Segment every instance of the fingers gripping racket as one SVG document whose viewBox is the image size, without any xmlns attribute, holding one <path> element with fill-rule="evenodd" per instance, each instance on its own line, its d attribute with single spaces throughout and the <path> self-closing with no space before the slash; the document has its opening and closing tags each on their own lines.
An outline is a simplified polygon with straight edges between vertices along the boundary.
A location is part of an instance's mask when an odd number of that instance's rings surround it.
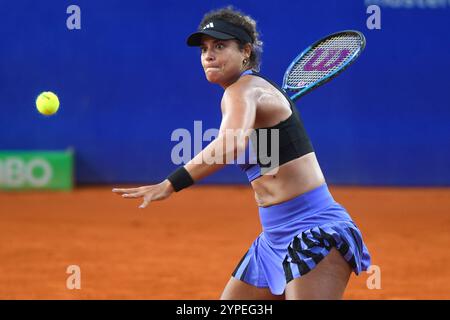
<svg viewBox="0 0 450 320">
<path fill-rule="evenodd" d="M 351 65 L 359 56 L 364 49 L 366 41 L 364 35 L 360 32 L 352 30 L 348 30 L 335 33 L 317 41 L 301 53 L 289 66 L 284 75 L 282 88 L 287 92 L 293 92 L 291 99 L 294 101 L 325 83 L 331 80 Z"/>
</svg>

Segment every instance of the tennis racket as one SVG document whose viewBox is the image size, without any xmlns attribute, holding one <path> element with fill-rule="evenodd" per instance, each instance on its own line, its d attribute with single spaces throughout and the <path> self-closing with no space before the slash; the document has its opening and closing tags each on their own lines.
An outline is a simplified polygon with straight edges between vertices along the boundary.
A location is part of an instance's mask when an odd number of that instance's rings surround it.
<svg viewBox="0 0 450 320">
<path fill-rule="evenodd" d="M 366 41 L 364 35 L 360 32 L 352 30 L 346 30 L 329 35 L 317 41 L 306 49 L 298 56 L 296 57 L 287 69 L 284 76 L 282 88 L 286 92 L 293 92 L 291 99 L 294 101 L 334 78 L 351 65 L 359 56 L 365 48 Z"/>
</svg>

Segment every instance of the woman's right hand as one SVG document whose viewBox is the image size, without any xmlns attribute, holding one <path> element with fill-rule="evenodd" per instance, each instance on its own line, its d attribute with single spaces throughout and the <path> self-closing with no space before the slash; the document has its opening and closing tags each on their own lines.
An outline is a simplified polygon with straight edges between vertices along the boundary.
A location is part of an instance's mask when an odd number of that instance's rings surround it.
<svg viewBox="0 0 450 320">
<path fill-rule="evenodd" d="M 158 184 L 146 186 L 142 186 L 137 188 L 116 188 L 112 189 L 112 192 L 120 194 L 125 198 L 143 198 L 143 203 L 138 208 L 143 208 L 147 207 L 150 202 L 154 200 L 163 200 L 169 197 L 174 191 L 173 187 L 169 180 L 166 179 L 162 182 Z"/>
</svg>

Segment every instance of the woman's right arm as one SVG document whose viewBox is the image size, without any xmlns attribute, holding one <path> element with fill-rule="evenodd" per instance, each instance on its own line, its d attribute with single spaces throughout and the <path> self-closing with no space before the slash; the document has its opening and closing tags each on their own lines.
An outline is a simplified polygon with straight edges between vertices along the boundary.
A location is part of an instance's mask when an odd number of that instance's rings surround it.
<svg viewBox="0 0 450 320">
<path fill-rule="evenodd" d="M 248 85 L 248 81 L 241 80 L 227 88 L 224 94 L 221 105 L 222 113 L 222 119 L 219 131 L 218 137 L 211 142 L 207 146 L 185 165 L 185 168 L 189 173 L 195 182 L 217 171 L 227 164 L 236 159 L 238 155 L 245 151 L 248 139 L 243 138 L 251 133 L 254 126 L 256 111 L 256 91 L 253 87 Z"/>
<path fill-rule="evenodd" d="M 222 119 L 218 136 L 183 167 L 188 171 L 183 173 L 195 182 L 217 171 L 223 167 L 228 163 L 236 159 L 246 149 L 247 143 L 246 135 L 250 134 L 255 122 L 256 110 L 256 91 L 253 87 L 248 85 L 248 80 L 238 82 L 227 88 L 224 94 L 221 105 L 222 113 Z M 125 198 L 144 198 L 142 205 L 138 208 L 145 208 L 152 200 L 162 200 L 167 198 L 175 191 L 174 187 L 168 179 L 166 179 L 158 184 L 136 188 L 118 189 L 113 189 L 113 192 L 121 194 Z"/>
</svg>

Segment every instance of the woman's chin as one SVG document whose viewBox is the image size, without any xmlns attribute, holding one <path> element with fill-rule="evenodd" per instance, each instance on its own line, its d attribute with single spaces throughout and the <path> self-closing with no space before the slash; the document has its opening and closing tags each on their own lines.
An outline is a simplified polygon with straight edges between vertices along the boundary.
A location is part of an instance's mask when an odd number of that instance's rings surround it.
<svg viewBox="0 0 450 320">
<path fill-rule="evenodd" d="M 220 83 L 221 81 L 221 76 L 216 72 L 206 72 L 205 75 L 208 81 L 212 83 Z"/>
</svg>

